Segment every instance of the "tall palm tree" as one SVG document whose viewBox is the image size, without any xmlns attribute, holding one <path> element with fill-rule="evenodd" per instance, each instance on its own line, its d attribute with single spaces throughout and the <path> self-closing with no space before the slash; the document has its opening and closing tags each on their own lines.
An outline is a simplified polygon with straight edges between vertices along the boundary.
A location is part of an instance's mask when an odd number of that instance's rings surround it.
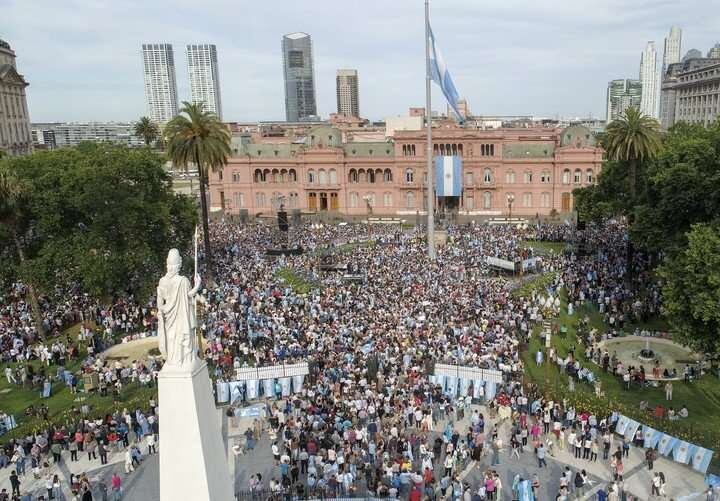
<svg viewBox="0 0 720 501">
<path fill-rule="evenodd" d="M 134 126 L 134 133 L 136 137 L 142 138 L 147 146 L 156 141 L 160 136 L 160 130 L 157 124 L 151 121 L 149 117 L 143 115 Z"/>
<path fill-rule="evenodd" d="M 637 107 L 630 107 L 621 116 L 610 123 L 606 128 L 603 139 L 603 145 L 609 159 L 627 162 L 629 171 L 629 187 L 631 196 L 634 201 L 636 193 L 637 169 L 638 162 L 655 158 L 661 147 L 660 126 L 656 119 L 644 114 Z"/>
<path fill-rule="evenodd" d="M 231 135 L 229 130 L 214 113 L 206 110 L 204 103 L 192 103 L 184 102 L 179 114 L 169 121 L 164 130 L 164 136 L 167 147 L 167 153 L 174 165 L 184 168 L 187 173 L 189 164 L 195 164 L 200 180 L 200 188 L 204 241 L 207 271 L 212 280 L 211 263 L 212 259 L 209 236 L 207 199 L 208 175 L 210 171 L 214 172 L 222 168 L 231 154 L 230 142 Z"/>
<path fill-rule="evenodd" d="M 2 165 L 0 168 L 0 224 L 6 227 L 15 246 L 18 257 L 21 263 L 25 262 L 25 255 L 22 243 L 19 236 L 21 215 L 21 211 L 26 205 L 25 194 L 25 190 L 22 184 L 7 165 Z M 39 336 L 43 333 L 43 329 L 40 309 L 35 289 L 30 282 L 27 283 L 32 315 Z"/>
</svg>

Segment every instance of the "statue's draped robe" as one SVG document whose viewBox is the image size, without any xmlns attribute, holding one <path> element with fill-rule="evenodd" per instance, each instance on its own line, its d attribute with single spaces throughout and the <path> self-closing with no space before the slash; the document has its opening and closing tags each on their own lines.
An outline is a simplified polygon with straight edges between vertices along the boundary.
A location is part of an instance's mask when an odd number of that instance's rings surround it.
<svg viewBox="0 0 720 501">
<path fill-rule="evenodd" d="M 197 356 L 197 340 L 194 330 L 196 325 L 193 298 L 188 297 L 191 287 L 188 279 L 179 275 L 170 276 L 166 275 L 160 279 L 158 287 L 158 307 L 162 314 L 158 315 L 158 325 L 159 349 L 166 359 L 166 364 L 180 366 L 187 366 L 192 364 Z"/>
</svg>

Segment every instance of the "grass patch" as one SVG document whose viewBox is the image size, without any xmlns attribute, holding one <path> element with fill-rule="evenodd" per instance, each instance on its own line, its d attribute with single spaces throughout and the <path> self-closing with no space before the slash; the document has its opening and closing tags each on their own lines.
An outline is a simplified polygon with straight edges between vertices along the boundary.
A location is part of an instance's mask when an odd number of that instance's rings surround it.
<svg viewBox="0 0 720 501">
<path fill-rule="evenodd" d="M 536 252 L 540 254 L 554 253 L 559 254 L 565 250 L 566 246 L 567 245 L 563 242 L 541 241 L 533 240 L 523 241 L 520 245 L 523 248 L 532 248 Z"/>
<path fill-rule="evenodd" d="M 297 294 L 308 294 L 313 290 L 319 288 L 318 284 L 309 280 L 291 268 L 285 267 L 278 270 L 275 275 L 277 279 L 292 288 L 293 292 Z"/>
<path fill-rule="evenodd" d="M 658 423 L 652 415 L 640 412 L 639 407 L 640 400 L 646 400 L 652 409 L 659 404 L 667 408 L 663 386 L 656 388 L 640 388 L 633 386 L 630 390 L 626 390 L 619 379 L 609 373 L 604 373 L 601 368 L 585 358 L 583 345 L 577 342 L 577 326 L 580 319 L 586 315 L 590 318 L 589 329 L 596 328 L 601 332 L 605 330 L 600 313 L 592 306 L 577 308 L 573 316 L 567 316 L 566 298 L 563 292 L 561 313 L 553 322 L 568 328 L 565 336 L 557 335 L 552 337 L 552 344 L 559 356 L 565 357 L 571 349 L 582 365 L 592 371 L 601 382 L 605 397 L 596 397 L 592 386 L 584 382 L 577 382 L 575 393 L 568 393 L 568 375 L 560 373 L 557 366 L 536 366 L 535 353 L 542 348 L 539 338 L 540 326 L 535 328 L 527 350 L 522 355 L 526 367 L 525 377 L 530 379 L 549 395 L 556 399 L 566 398 L 580 408 L 605 413 L 614 409 L 641 422 L 680 438 L 720 452 L 720 380 L 710 373 L 694 383 L 686 383 L 682 380 L 673 382 L 673 397 L 672 406 L 678 409 L 683 405 L 687 406 L 690 415 L 687 419 L 676 421 L 664 420 Z M 720 463 L 715 459 L 713 464 L 716 468 Z M 646 323 L 638 327 L 649 327 Z"/>
<path fill-rule="evenodd" d="M 524 281 L 519 287 L 512 292 L 512 297 L 532 297 L 532 292 L 540 293 L 540 292 L 544 293 L 548 286 L 552 284 L 558 272 L 546 272 Z"/>
</svg>

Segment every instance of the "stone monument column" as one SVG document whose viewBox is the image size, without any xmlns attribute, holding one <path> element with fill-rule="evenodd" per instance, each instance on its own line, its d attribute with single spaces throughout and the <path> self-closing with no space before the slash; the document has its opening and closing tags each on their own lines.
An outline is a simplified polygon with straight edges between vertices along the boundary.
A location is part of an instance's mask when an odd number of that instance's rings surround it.
<svg viewBox="0 0 720 501">
<path fill-rule="evenodd" d="M 161 436 L 160 447 L 160 501 L 192 500 L 197 501 L 234 501 L 234 480 L 230 476 L 221 428 L 221 416 L 214 404 L 211 383 L 206 363 L 198 357 L 198 344 L 195 329 L 194 298 L 200 287 L 200 277 L 196 275 L 193 288 L 187 278 L 180 275 L 181 257 L 175 248 L 168 253 L 166 275 L 161 278 L 157 288 L 158 310 L 158 331 L 160 352 L 165 358 L 165 364 L 158 376 Z"/>
</svg>

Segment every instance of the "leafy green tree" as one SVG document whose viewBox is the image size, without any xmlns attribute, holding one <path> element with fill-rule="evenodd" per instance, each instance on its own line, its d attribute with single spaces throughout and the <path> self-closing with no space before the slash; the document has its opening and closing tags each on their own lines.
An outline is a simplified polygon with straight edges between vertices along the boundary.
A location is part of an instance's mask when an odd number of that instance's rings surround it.
<svg viewBox="0 0 720 501">
<path fill-rule="evenodd" d="M 206 265 L 210 280 L 212 280 L 212 259 L 209 236 L 209 226 L 207 197 L 208 177 L 210 171 L 214 172 L 224 167 L 231 152 L 230 144 L 231 136 L 229 129 L 223 124 L 215 114 L 206 110 L 204 103 L 192 104 L 184 101 L 179 114 L 170 121 L 165 128 L 164 132 L 168 156 L 176 166 L 182 167 L 187 171 L 190 164 L 194 164 L 198 170 L 200 182 L 201 206 Z"/>
<path fill-rule="evenodd" d="M 676 329 L 676 337 L 681 341 L 704 353 L 717 353 L 720 348 L 720 221 L 716 220 L 712 223 L 694 224 L 687 235 L 688 246 L 673 257 L 666 258 L 659 271 L 665 283 L 663 289 L 663 304 L 671 324 Z"/>
<path fill-rule="evenodd" d="M 160 129 L 157 124 L 151 121 L 149 117 L 143 115 L 134 126 L 134 133 L 136 137 L 143 139 L 146 145 L 148 146 L 157 141 L 160 136 Z"/>
<path fill-rule="evenodd" d="M 630 196 L 634 199 L 636 195 L 637 169 L 638 163 L 647 160 L 652 160 L 657 154 L 661 148 L 660 127 L 658 121 L 649 116 L 642 114 L 638 108 L 630 107 L 617 119 L 611 122 L 607 127 L 603 136 L 603 146 L 606 152 L 608 159 L 618 161 L 626 162 L 628 166 L 628 179 Z"/>
<path fill-rule="evenodd" d="M 26 191 L 24 186 L 7 164 L 1 164 L 0 169 L 0 223 L 5 229 L 15 249 L 20 263 L 26 262 L 23 240 L 24 222 L 27 218 L 24 212 L 26 201 Z M 35 288 L 31 282 L 27 282 L 29 296 L 33 319 L 38 333 L 43 333 L 42 316 Z"/>
<path fill-rule="evenodd" d="M 56 285 L 78 281 L 89 293 L 102 296 L 125 292 L 138 293 L 146 297 L 163 269 L 168 249 L 175 246 L 183 252 L 189 248 L 197 215 L 192 201 L 187 197 L 174 194 L 170 178 L 163 168 L 162 155 L 147 149 L 134 150 L 107 143 L 83 143 L 77 147 L 37 153 L 8 160 L 10 166 L 25 186 L 27 218 L 32 221 L 34 237 L 26 247 L 26 259 L 18 265 L 18 272 L 23 279 L 49 291 Z"/>
</svg>

